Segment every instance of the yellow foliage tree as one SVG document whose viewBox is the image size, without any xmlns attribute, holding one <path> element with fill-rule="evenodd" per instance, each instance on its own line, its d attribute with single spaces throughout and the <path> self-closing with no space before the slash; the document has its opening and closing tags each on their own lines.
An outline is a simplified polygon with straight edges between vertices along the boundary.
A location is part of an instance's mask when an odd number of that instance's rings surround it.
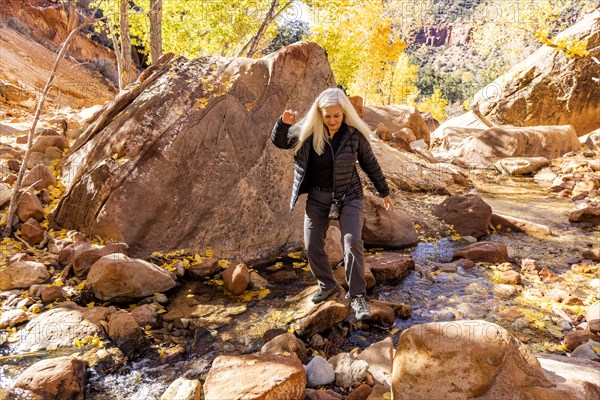
<svg viewBox="0 0 600 400">
<path fill-rule="evenodd" d="M 418 108 L 422 111 L 429 111 L 435 119 L 441 122 L 447 119 L 446 107 L 448 104 L 448 100 L 443 98 L 441 90 L 436 88 L 434 92 L 430 98 L 425 98 L 422 103 L 419 104 Z"/>
</svg>

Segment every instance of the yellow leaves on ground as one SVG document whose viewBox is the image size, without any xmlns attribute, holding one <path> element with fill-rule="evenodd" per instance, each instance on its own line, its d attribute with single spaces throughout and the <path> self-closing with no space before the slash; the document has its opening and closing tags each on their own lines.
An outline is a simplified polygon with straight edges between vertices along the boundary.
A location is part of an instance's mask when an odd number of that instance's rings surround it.
<svg viewBox="0 0 600 400">
<path fill-rule="evenodd" d="M 251 301 L 255 299 L 257 300 L 261 300 L 267 296 L 270 292 L 270 290 L 265 288 L 260 288 L 262 289 L 252 291 L 248 290 L 245 291 L 241 294 L 237 296 L 234 296 L 234 299 L 239 302 L 243 302 L 246 303 Z"/>
<path fill-rule="evenodd" d="M 78 348 L 85 347 L 83 346 L 89 345 L 95 347 L 104 347 L 104 345 L 100 338 L 96 335 L 92 335 L 94 336 L 88 336 L 81 339 L 79 338 L 75 338 L 73 342 L 73 347 Z"/>
<path fill-rule="evenodd" d="M 289 258 L 296 259 L 302 259 L 304 255 L 305 254 L 301 251 L 297 251 L 299 252 L 294 252 L 290 253 L 287 255 Z"/>
</svg>

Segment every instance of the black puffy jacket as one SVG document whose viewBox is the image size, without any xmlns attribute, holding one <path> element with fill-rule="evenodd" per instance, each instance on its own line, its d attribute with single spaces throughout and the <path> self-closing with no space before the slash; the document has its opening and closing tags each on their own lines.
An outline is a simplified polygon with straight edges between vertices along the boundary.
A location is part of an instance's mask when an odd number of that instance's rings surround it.
<svg viewBox="0 0 600 400">
<path fill-rule="evenodd" d="M 389 196 L 389 187 L 378 163 L 372 151 L 370 143 L 359 130 L 349 125 L 344 132 L 338 149 L 334 157 L 334 192 L 339 199 L 345 192 L 345 201 L 363 196 L 362 183 L 356 169 L 356 160 L 370 179 L 381 197 Z M 294 157 L 294 181 L 290 209 L 293 208 L 299 196 L 304 193 L 308 193 L 309 188 L 304 179 L 306 173 L 312 139 L 307 139 Z M 271 135 L 271 139 L 274 145 L 282 149 L 290 149 L 297 143 L 297 137 L 288 135 L 290 126 L 282 122 L 281 115 L 275 124 Z"/>
</svg>

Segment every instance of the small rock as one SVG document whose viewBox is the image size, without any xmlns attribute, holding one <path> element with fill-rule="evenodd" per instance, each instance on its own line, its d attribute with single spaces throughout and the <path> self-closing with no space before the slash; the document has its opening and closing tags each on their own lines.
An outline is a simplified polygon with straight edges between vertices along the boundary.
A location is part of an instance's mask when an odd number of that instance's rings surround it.
<svg viewBox="0 0 600 400">
<path fill-rule="evenodd" d="M 525 259 L 521 260 L 521 272 L 526 273 L 533 273 L 537 274 L 538 268 L 538 264 L 537 260 L 533 259 Z"/>
<path fill-rule="evenodd" d="M 35 219 L 30 218 L 21 226 L 21 235 L 24 240 L 28 242 L 31 246 L 35 246 L 43 241 L 45 237 L 45 231 Z"/>
<path fill-rule="evenodd" d="M 190 266 L 188 272 L 192 278 L 198 279 L 202 279 L 213 275 L 220 271 L 220 267 L 218 263 L 219 259 L 214 257 L 203 261 L 201 263 Z"/>
<path fill-rule="evenodd" d="M 521 282 L 521 276 L 517 271 L 511 270 L 507 270 L 509 271 L 502 271 L 500 275 L 500 279 L 501 283 L 508 284 L 520 284 Z"/>
<path fill-rule="evenodd" d="M 13 309 L 15 310 L 4 311 L 0 316 L 0 329 L 4 329 L 8 327 L 14 327 L 28 321 L 28 316 L 26 312 L 20 309 Z"/>
<path fill-rule="evenodd" d="M 197 379 L 189 379 L 181 377 L 171 383 L 167 389 L 163 394 L 159 400 L 200 400 L 202 395 L 201 384 Z"/>
<path fill-rule="evenodd" d="M 327 385 L 335 381 L 335 372 L 331 364 L 326 361 L 323 357 L 319 356 L 315 356 L 308 364 L 305 368 L 307 380 L 307 387 L 313 387 Z"/>
<path fill-rule="evenodd" d="M 377 301 L 371 301 L 369 306 L 371 313 L 371 320 L 377 324 L 385 328 L 393 327 L 395 320 L 395 312 L 391 307 L 384 303 Z"/>
<path fill-rule="evenodd" d="M 572 212 L 569 217 L 569 222 L 583 222 L 588 223 L 592 225 L 600 225 L 600 207 L 589 206 L 584 208 L 576 210 Z"/>
<path fill-rule="evenodd" d="M 600 301 L 597 301 L 589 307 L 586 313 L 585 317 L 588 324 L 588 329 L 593 333 L 598 334 L 600 331 Z"/>
<path fill-rule="evenodd" d="M 583 257 L 587 258 L 595 262 L 600 262 L 600 247 L 595 247 L 597 248 L 587 249 L 582 252 Z"/>
<path fill-rule="evenodd" d="M 27 289 L 32 285 L 46 282 L 51 277 L 45 265 L 34 261 L 17 261 L 8 264 L 10 265 L 0 268 L 0 290 L 7 290 L 20 288 Z"/>
<path fill-rule="evenodd" d="M 394 282 L 406 276 L 415 266 L 412 256 L 406 254 L 396 253 L 384 253 L 380 254 L 375 254 L 365 257 L 365 261 L 368 265 L 377 282 L 381 283 L 390 282 Z"/>
<path fill-rule="evenodd" d="M 155 327 L 157 326 L 157 311 L 155 307 L 149 304 L 146 304 L 139 306 L 132 310 L 131 314 L 139 326 L 142 327 L 148 326 Z"/>
<path fill-rule="evenodd" d="M 600 341 L 600 337 L 586 330 L 577 330 L 571 331 L 566 333 L 563 339 L 564 344 L 568 351 L 573 351 L 582 344 L 586 343 L 590 340 L 596 341 Z"/>
<path fill-rule="evenodd" d="M 66 293 L 61 287 L 57 286 L 49 286 L 44 288 L 41 292 L 42 303 L 47 304 L 52 303 L 56 301 L 64 301 L 66 298 Z"/>
<path fill-rule="evenodd" d="M 291 353 L 296 353 L 301 362 L 305 363 L 307 359 L 307 351 L 304 343 L 293 334 L 288 332 L 276 337 L 265 344 L 261 349 L 261 354 L 288 355 Z"/>
<path fill-rule="evenodd" d="M 251 271 L 249 277 L 249 286 L 254 289 L 259 289 L 268 287 L 270 284 L 268 280 L 263 277 L 258 273 L 254 271 Z"/>
<path fill-rule="evenodd" d="M 571 354 L 572 357 L 576 357 L 591 360 L 595 360 L 600 359 L 600 355 L 599 355 L 594 351 L 593 347 L 600 348 L 600 342 L 593 341 L 589 341 L 582 344 L 577 347 Z"/>
<path fill-rule="evenodd" d="M 368 364 L 366 361 L 357 359 L 349 353 L 341 353 L 332 357 L 328 360 L 335 372 L 335 379 L 336 385 L 345 388 L 350 388 L 354 382 L 361 382 L 364 378 L 368 369 Z"/>
<path fill-rule="evenodd" d="M 242 262 L 235 265 L 230 265 L 224 272 L 222 276 L 224 283 L 226 289 L 234 295 L 238 295 L 245 291 L 248 286 L 249 282 L 249 271 L 245 263 Z"/>
<path fill-rule="evenodd" d="M 56 178 L 48 166 L 44 165 L 37 165 L 30 170 L 29 170 L 23 179 L 22 183 L 22 187 L 28 187 L 32 184 L 34 189 L 39 190 L 47 187 L 52 185 L 56 187 L 57 183 Z"/>
<path fill-rule="evenodd" d="M 130 313 L 123 310 L 121 310 L 111 314 L 108 318 L 108 334 L 111 339 L 123 352 L 127 357 L 134 358 L 142 352 L 142 351 L 148 344 L 143 332 L 140 328 L 136 321 Z"/>
<path fill-rule="evenodd" d="M 372 390 L 370 386 L 366 384 L 361 384 L 353 390 L 346 398 L 346 400 L 366 400 L 372 392 Z"/>
<path fill-rule="evenodd" d="M 21 197 L 18 203 L 16 213 L 20 220 L 24 222 L 32 218 L 38 221 L 44 217 L 44 211 L 43 207 L 41 203 L 36 195 L 29 191 L 24 192 L 20 192 Z"/>
<path fill-rule="evenodd" d="M 503 243 L 483 242 L 479 242 L 464 247 L 455 252 L 452 258 L 454 260 L 461 258 L 469 259 L 475 262 L 480 262 L 499 263 L 508 262 L 508 249 Z"/>
<path fill-rule="evenodd" d="M 542 268 L 539 273 L 540 279 L 544 280 L 542 281 L 552 282 L 557 281 L 558 277 L 555 273 L 551 271 L 546 268 Z"/>
</svg>

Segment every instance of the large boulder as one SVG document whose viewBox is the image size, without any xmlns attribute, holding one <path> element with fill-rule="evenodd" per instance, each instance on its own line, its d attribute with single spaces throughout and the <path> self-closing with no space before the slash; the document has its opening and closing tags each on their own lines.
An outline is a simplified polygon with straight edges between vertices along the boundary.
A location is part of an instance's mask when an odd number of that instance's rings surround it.
<svg viewBox="0 0 600 400">
<path fill-rule="evenodd" d="M 306 373 L 300 361 L 294 353 L 289 356 L 284 356 L 265 354 L 254 355 L 250 354 L 237 356 L 220 356 L 215 359 L 205 381 L 204 388 L 204 399 L 231 399 L 264 400 L 274 399 L 301 400 L 305 398 L 306 378 Z"/>
<path fill-rule="evenodd" d="M 476 94 L 472 105 L 494 123 L 524 126 L 572 124 L 579 137 L 600 127 L 600 96 L 589 95 L 597 92 L 598 87 L 594 79 L 600 77 L 600 65 L 595 62 L 591 54 L 584 57 L 570 57 L 564 52 L 548 46 L 542 46 L 541 48 Z M 557 39 L 587 41 L 586 49 L 590 50 L 600 46 L 600 11 L 596 10 L 584 17 L 581 21 L 557 35 Z M 500 95 L 490 95 L 491 89 Z"/>
<path fill-rule="evenodd" d="M 545 374 L 536 358 L 526 346 L 521 343 L 506 330 L 498 325 L 481 320 L 450 322 L 439 322 L 415 325 L 402 332 L 393 362 L 392 379 L 393 399 L 429 400 L 434 398 L 455 399 L 466 399 L 471 398 L 496 400 L 535 399 L 550 398 L 541 396 L 556 384 Z"/>
<path fill-rule="evenodd" d="M 577 151 L 582 149 L 575 131 L 571 125 L 563 125 L 559 126 L 547 126 L 525 127 L 501 126 L 490 128 L 465 139 L 455 150 L 451 151 L 453 163 L 464 167 L 483 168 L 491 167 L 498 160 L 511 157 L 544 157 L 548 159 L 557 158 L 570 151 Z"/>
<path fill-rule="evenodd" d="M 454 226 L 454 228 L 460 235 L 467 236 L 472 236 L 479 239 L 488 233 L 488 227 L 490 223 L 492 214 L 492 208 L 477 195 L 473 194 L 466 195 L 455 195 L 447 198 L 434 209 L 433 214 L 443 220 L 447 223 Z"/>
<path fill-rule="evenodd" d="M 49 279 L 50 275 L 45 265 L 41 263 L 33 261 L 17 261 L 9 264 L 8 266 L 0 267 L 0 291 L 4 290 L 29 288 L 31 285 L 43 283 Z"/>
<path fill-rule="evenodd" d="M 15 387 L 29 390 L 44 399 L 51 400 L 83 400 L 85 397 L 85 387 L 87 368 L 86 362 L 77 358 L 70 356 L 43 360 L 37 362 L 22 372 L 15 383 Z"/>
<path fill-rule="evenodd" d="M 363 239 L 366 245 L 372 247 L 401 248 L 409 247 L 418 243 L 419 239 L 413 223 L 412 219 L 402 208 L 398 208 L 391 211 L 386 211 L 381 199 L 369 193 L 365 193 L 364 200 L 364 212 Z"/>
<path fill-rule="evenodd" d="M 174 287 L 176 283 L 174 274 L 158 266 L 140 259 L 134 259 L 120 253 L 116 253 L 101 257 L 91 267 L 87 277 L 86 285 L 96 297 L 102 300 L 117 301 L 127 301 L 142 298 L 153 294 L 153 293 L 166 291 Z"/>
<path fill-rule="evenodd" d="M 312 286 L 285 301 L 293 307 L 292 325 L 298 335 L 308 337 L 331 328 L 340 322 L 344 321 L 350 314 L 350 300 L 345 299 L 345 291 L 341 289 L 337 296 L 331 297 L 325 301 L 317 304 L 313 303 L 311 299 L 319 287 Z"/>
<path fill-rule="evenodd" d="M 404 105 L 391 105 L 387 106 L 363 106 L 364 115 L 363 119 L 369 126 L 373 130 L 377 129 L 380 123 L 383 123 L 392 133 L 400 130 L 404 128 L 408 128 L 412 130 L 417 140 L 422 138 L 429 146 L 430 140 L 430 131 L 421 114 L 415 107 Z"/>
</svg>

